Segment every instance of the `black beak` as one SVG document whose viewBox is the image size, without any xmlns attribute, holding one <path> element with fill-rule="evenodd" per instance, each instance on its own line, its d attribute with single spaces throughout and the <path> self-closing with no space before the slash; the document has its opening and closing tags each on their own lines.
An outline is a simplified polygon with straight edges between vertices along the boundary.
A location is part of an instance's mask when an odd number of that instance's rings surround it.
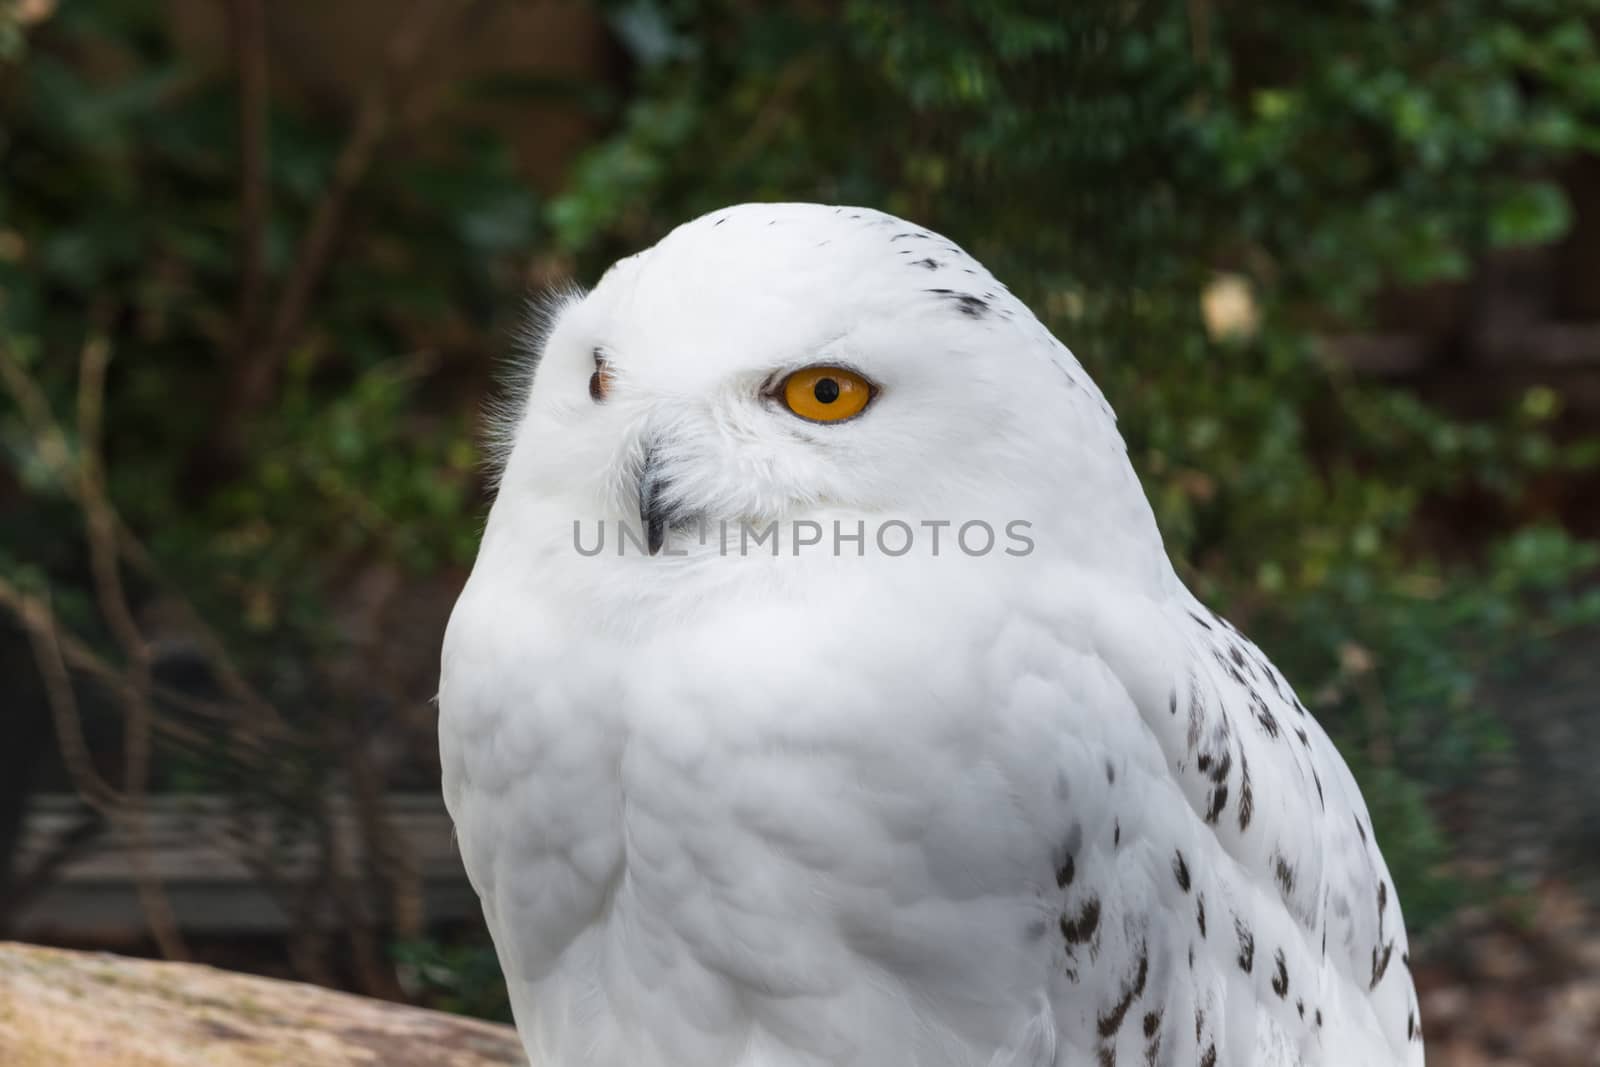
<svg viewBox="0 0 1600 1067">
<path fill-rule="evenodd" d="M 657 555 L 663 546 L 668 525 L 669 508 L 666 502 L 666 490 L 669 484 L 660 472 L 657 449 L 652 445 L 647 447 L 639 479 L 639 513 L 644 530 L 649 554 Z"/>
</svg>

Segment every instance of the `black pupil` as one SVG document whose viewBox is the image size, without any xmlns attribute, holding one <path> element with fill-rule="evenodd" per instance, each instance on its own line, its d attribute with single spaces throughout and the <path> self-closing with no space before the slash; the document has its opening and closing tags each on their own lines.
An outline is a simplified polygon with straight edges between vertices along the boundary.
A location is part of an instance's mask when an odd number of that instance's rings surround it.
<svg viewBox="0 0 1600 1067">
<path fill-rule="evenodd" d="M 831 378 L 821 378 L 814 387 L 814 395 L 816 400 L 823 404 L 830 404 L 837 400 L 840 394 L 840 388 L 838 382 Z"/>
</svg>

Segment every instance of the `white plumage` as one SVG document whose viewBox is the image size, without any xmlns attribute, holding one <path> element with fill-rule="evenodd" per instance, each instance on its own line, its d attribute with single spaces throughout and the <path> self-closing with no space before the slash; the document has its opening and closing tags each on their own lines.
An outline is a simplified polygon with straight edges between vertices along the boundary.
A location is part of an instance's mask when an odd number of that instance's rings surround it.
<svg viewBox="0 0 1600 1067">
<path fill-rule="evenodd" d="M 499 494 L 445 641 L 440 699 L 444 793 L 509 984 L 519 1030 L 536 1067 L 923 1067 L 1421 1065 L 1424 1056 L 1400 908 L 1354 779 L 1324 733 L 1257 648 L 1194 599 L 1175 575 L 1107 404 L 1071 354 L 981 266 L 944 238 L 880 212 L 809 205 L 744 205 L 692 221 L 555 308 L 508 438 Z M 780 383 L 811 366 L 849 368 L 877 389 L 865 412 L 839 423 L 810 422 L 787 410 Z M 969 555 L 953 537 L 975 520 L 1001 532 L 1020 520 L 1032 550 L 1001 535 L 993 550 Z M 726 551 L 720 524 L 780 531 L 778 547 Z M 891 520 L 914 532 L 911 550 L 897 556 L 874 537 Z M 615 537 L 640 528 L 658 555 Z M 810 521 L 827 533 L 816 547 L 795 531 Z"/>
</svg>

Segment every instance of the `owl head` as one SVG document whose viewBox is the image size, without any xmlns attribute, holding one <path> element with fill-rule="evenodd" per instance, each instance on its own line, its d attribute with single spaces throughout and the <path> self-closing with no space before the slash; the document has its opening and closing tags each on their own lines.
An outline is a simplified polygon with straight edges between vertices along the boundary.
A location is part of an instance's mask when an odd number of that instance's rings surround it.
<svg viewBox="0 0 1600 1067">
<path fill-rule="evenodd" d="M 703 538 L 707 524 L 763 527 L 825 516 L 940 524 L 1024 522 L 1061 549 L 1124 560 L 1129 533 L 1160 548 L 1152 520 L 1105 399 L 1073 356 L 1003 284 L 953 242 L 926 229 L 871 209 L 802 204 L 749 204 L 720 210 L 678 227 L 654 247 L 616 263 L 590 292 L 568 291 L 551 302 L 529 344 L 521 401 L 504 422 L 499 503 L 554 532 L 583 519 L 633 525 L 648 556 Z"/>
</svg>

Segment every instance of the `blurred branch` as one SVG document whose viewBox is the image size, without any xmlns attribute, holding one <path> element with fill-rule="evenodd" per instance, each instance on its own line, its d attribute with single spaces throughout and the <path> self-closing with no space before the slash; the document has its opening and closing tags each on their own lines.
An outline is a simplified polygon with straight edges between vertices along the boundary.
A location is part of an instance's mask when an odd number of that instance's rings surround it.
<svg viewBox="0 0 1600 1067">
<path fill-rule="evenodd" d="M 1188 0 L 1188 19 L 1191 38 L 1191 49 L 1196 60 L 1203 63 L 1209 60 L 1211 52 L 1210 36 L 1211 24 L 1210 3 L 1206 0 Z"/>
<path fill-rule="evenodd" d="M 91 565 L 101 612 L 119 645 L 127 662 L 127 683 L 122 692 L 125 712 L 123 792 L 117 814 L 126 823 L 134 844 L 132 852 L 136 888 L 148 925 L 165 959 L 184 960 L 190 958 L 167 897 L 149 864 L 150 853 L 145 801 L 149 777 L 153 715 L 150 703 L 150 670 L 148 644 L 135 621 L 122 580 L 118 545 L 119 521 L 108 498 L 100 450 L 106 376 L 112 349 L 103 327 L 109 316 L 100 313 L 80 358 L 78 402 L 79 460 L 79 501 L 83 510 Z M 64 674 L 66 668 L 57 648 L 54 663 Z"/>
<path fill-rule="evenodd" d="M 18 406 L 41 459 L 52 474 L 66 482 L 73 462 L 70 448 L 52 413 L 43 392 L 0 335 L 0 380 Z"/>
<path fill-rule="evenodd" d="M 376 150 L 389 130 L 406 92 L 414 88 L 415 74 L 428 44 L 437 44 L 443 35 L 439 31 L 443 17 L 461 4 L 463 0 L 416 0 L 388 43 L 382 71 L 363 95 L 353 129 L 335 163 L 332 178 L 316 208 L 301 243 L 274 318 L 270 345 L 262 361 L 271 374 L 303 325 L 311 297 L 324 272 L 350 196 L 368 172 Z"/>
<path fill-rule="evenodd" d="M 105 382 L 110 356 L 110 342 L 98 328 L 83 348 L 80 364 L 78 402 L 79 459 L 77 467 L 80 504 L 83 510 L 91 567 L 100 609 L 127 661 L 131 688 L 129 695 L 131 742 L 128 789 L 143 789 L 132 782 L 142 780 L 147 762 L 150 714 L 148 692 L 150 685 L 148 645 L 134 618 L 120 572 L 119 521 L 108 498 L 100 452 Z"/>
<path fill-rule="evenodd" d="M 0 601 L 14 608 L 29 637 L 54 723 L 63 762 L 75 789 L 87 804 L 111 819 L 121 802 L 121 796 L 95 769 L 83 731 L 76 697 L 61 648 L 53 613 L 48 602 L 37 598 L 21 598 L 12 602 L 12 592 L 0 578 Z"/>
<path fill-rule="evenodd" d="M 319 919 L 336 880 L 335 858 L 331 840 L 332 830 L 323 818 L 317 821 L 318 831 L 315 835 L 318 859 L 316 873 L 300 887 L 288 912 L 291 918 L 288 946 L 291 961 L 299 972 L 318 984 L 327 985 L 337 984 L 323 957 L 323 950 L 328 940 Z"/>
<path fill-rule="evenodd" d="M 245 677 L 222 633 L 210 627 L 120 514 L 111 492 L 116 468 L 105 456 L 106 436 L 119 445 L 116 393 L 106 396 L 115 336 L 108 308 L 100 308 L 79 356 L 75 417 L 57 417 L 61 399 L 44 391 L 45 371 L 28 363 L 0 337 L 0 388 L 14 398 L 30 448 L 29 471 L 82 515 L 96 635 L 74 630 L 77 619 L 27 579 L 0 576 L 0 612 L 15 614 L 26 630 L 71 782 L 92 810 L 126 829 L 139 899 L 162 954 L 181 959 L 188 953 L 163 888 L 154 877 L 148 797 L 157 755 L 187 748 L 207 756 L 238 744 L 237 764 L 269 777 L 268 810 L 283 803 L 311 819 L 293 832 L 324 834 L 322 871 L 310 880 L 256 863 L 261 880 L 292 901 L 302 970 L 312 975 L 319 945 L 347 952 L 366 989 L 393 997 L 399 990 L 382 941 L 390 921 L 407 937 L 419 936 L 423 922 L 421 874 L 388 808 L 383 770 L 359 742 L 344 746 L 336 764 L 318 765 L 304 790 L 270 778 L 288 764 L 282 745 L 304 746 L 297 760 L 316 748 Z M 227 384 L 205 447 L 227 469 L 246 455 L 248 418 L 272 403 L 286 361 L 312 330 L 319 297 L 384 146 L 431 103 L 424 64 L 498 5 L 496 0 L 413 0 L 393 17 L 381 65 L 355 99 L 350 128 L 281 276 L 268 266 L 267 247 L 272 219 L 270 56 L 266 0 L 227 0 L 238 89 L 239 160 L 236 304 L 221 315 L 234 318 Z M 158 597 L 195 641 L 222 691 L 206 700 L 164 684 L 146 607 Z M 327 772 L 343 771 L 352 789 L 357 836 L 332 826 Z M 121 717 L 120 774 L 93 743 L 104 699 Z M 35 870 L 40 881 L 66 861 L 69 845 Z M 340 860 L 364 855 L 356 870 Z"/>
<path fill-rule="evenodd" d="M 32 636 L 37 628 L 49 627 L 45 638 L 54 646 L 69 669 L 89 676 L 118 699 L 123 699 L 128 682 L 125 675 L 70 634 L 61 631 L 45 598 L 27 594 L 0 577 L 0 608 L 6 609 Z M 153 722 L 155 732 L 194 752 L 205 751 L 205 736 L 199 731 L 158 715 Z M 152 693 L 164 702 L 188 711 L 222 720 L 232 719 L 228 713 L 181 693 L 159 685 L 152 687 Z"/>
<path fill-rule="evenodd" d="M 424 913 L 422 882 L 416 859 L 399 841 L 384 806 L 386 791 L 382 774 L 358 740 L 346 745 L 345 764 L 350 777 L 352 808 L 366 845 L 367 865 L 378 875 L 379 889 L 386 885 L 390 906 L 390 917 L 398 937 L 415 940 L 423 935 Z"/>
<path fill-rule="evenodd" d="M 239 436 L 244 418 L 266 406 L 275 390 L 282 366 L 303 332 L 314 296 L 325 275 L 353 194 L 368 174 L 377 153 L 421 79 L 417 76 L 429 48 L 438 48 L 449 36 L 443 26 L 450 15 L 472 14 L 483 4 L 457 0 L 415 0 L 396 28 L 386 48 L 382 68 L 362 96 L 351 131 L 336 159 L 331 178 L 315 208 L 297 249 L 264 343 L 247 349 L 235 373 L 233 390 L 220 412 L 206 462 L 227 464 L 240 450 Z"/>
<path fill-rule="evenodd" d="M 264 12 L 261 0 L 233 0 L 229 8 L 232 35 L 238 71 L 241 169 L 240 188 L 240 218 L 241 234 L 239 252 L 240 286 L 235 337 L 238 358 L 248 358 L 257 340 L 265 286 L 264 237 L 270 206 L 270 186 L 267 174 L 268 138 L 268 66 Z"/>
<path fill-rule="evenodd" d="M 82 510 L 98 605 L 128 665 L 121 672 L 73 641 L 73 656 L 107 683 L 124 708 L 124 782 L 120 793 L 96 771 L 84 735 L 61 636 L 48 600 L 28 596 L 0 578 L 0 601 L 24 623 L 46 691 L 62 756 L 76 790 L 97 812 L 126 826 L 134 845 L 132 852 L 136 889 L 148 924 L 163 955 L 170 959 L 188 959 L 188 952 L 166 896 L 148 866 L 149 845 L 144 803 L 150 767 L 152 735 L 156 725 L 148 645 L 133 615 L 121 574 L 121 561 L 134 546 L 137 558 L 153 571 L 153 564 L 118 516 L 108 496 L 101 451 L 105 385 L 112 350 L 103 328 L 110 316 L 101 311 L 81 353 L 77 402 L 78 451 L 75 458 L 39 387 L 9 349 L 0 344 L 0 378 L 16 400 L 49 468 Z"/>
<path fill-rule="evenodd" d="M 58 648 L 64 662 L 69 669 L 89 676 L 113 695 L 122 698 L 128 683 L 126 675 L 70 634 L 61 631 L 46 600 L 23 592 L 4 578 L 0 578 L 0 607 L 8 611 L 31 632 L 34 626 L 50 626 L 49 641 Z M 151 693 L 165 703 L 194 715 L 231 724 L 238 718 L 229 709 L 195 698 L 176 690 L 156 684 L 151 686 Z M 204 750 L 205 740 L 203 734 L 159 715 L 153 722 L 156 732 L 195 751 Z M 242 736 L 260 747 L 268 739 L 297 740 L 296 735 L 278 735 L 269 728 L 261 731 L 259 737 Z"/>
<path fill-rule="evenodd" d="M 184 960 L 188 954 L 167 898 L 148 866 L 150 845 L 144 813 L 153 737 L 157 732 L 203 752 L 206 737 L 156 712 L 153 699 L 228 724 L 234 744 L 254 746 L 244 761 L 252 766 L 271 739 L 301 745 L 305 740 L 239 674 L 221 642 L 184 597 L 172 595 L 238 707 L 220 707 L 154 683 L 147 643 L 131 608 L 121 568 L 125 560 L 152 581 L 165 585 L 153 558 L 119 516 L 110 500 L 101 450 L 106 380 L 112 351 L 103 326 L 110 317 L 100 313 L 81 353 L 77 397 L 77 451 L 72 449 L 41 388 L 11 350 L 0 340 L 0 384 L 13 396 L 47 470 L 82 511 L 97 604 L 127 664 L 119 669 L 59 627 L 47 596 L 28 594 L 0 576 L 0 606 L 15 615 L 27 631 L 44 684 L 62 755 L 75 788 L 92 809 L 128 828 L 136 888 L 148 923 L 165 957 Z M 376 936 L 374 915 L 347 881 L 334 828 L 325 810 L 316 822 L 324 856 L 322 873 L 291 896 L 264 864 L 251 866 L 288 906 L 298 932 L 292 939 L 301 974 L 328 979 L 315 946 L 323 902 L 331 898 L 342 918 L 362 987 L 378 996 L 400 995 Z M 405 936 L 417 936 L 422 922 L 420 875 L 399 845 L 385 807 L 382 779 L 353 744 L 344 755 L 355 791 L 358 823 L 366 854 L 377 871 L 376 892 L 386 885 L 393 919 Z M 72 669 L 92 676 L 119 700 L 124 712 L 124 783 L 120 792 L 98 773 L 85 738 L 71 676 Z M 250 863 L 248 846 L 237 853 Z"/>
<path fill-rule="evenodd" d="M 222 641 L 185 596 L 164 576 L 151 555 L 108 504 L 106 508 L 116 529 L 119 552 L 145 579 L 163 588 L 190 635 L 200 644 L 225 691 L 240 705 L 231 718 L 236 729 L 273 734 L 288 739 L 296 735 L 278 711 L 250 685 L 233 661 Z M 82 478 L 76 473 L 73 452 L 40 387 L 0 337 L 0 381 L 15 400 L 45 466 L 80 507 L 84 507 Z M 175 694 L 177 701 L 193 710 L 211 706 Z"/>
<path fill-rule="evenodd" d="M 34 610 L 20 616 L 28 632 L 57 732 L 59 748 L 75 788 L 87 804 L 106 818 L 126 825 L 135 842 L 134 859 L 136 890 L 149 927 L 165 959 L 184 960 L 189 956 L 164 891 L 148 869 L 148 848 L 142 806 L 142 788 L 138 797 L 118 793 L 95 769 L 82 730 L 80 712 L 67 667 L 62 656 L 53 619 L 46 604 L 43 611 Z"/>
</svg>

